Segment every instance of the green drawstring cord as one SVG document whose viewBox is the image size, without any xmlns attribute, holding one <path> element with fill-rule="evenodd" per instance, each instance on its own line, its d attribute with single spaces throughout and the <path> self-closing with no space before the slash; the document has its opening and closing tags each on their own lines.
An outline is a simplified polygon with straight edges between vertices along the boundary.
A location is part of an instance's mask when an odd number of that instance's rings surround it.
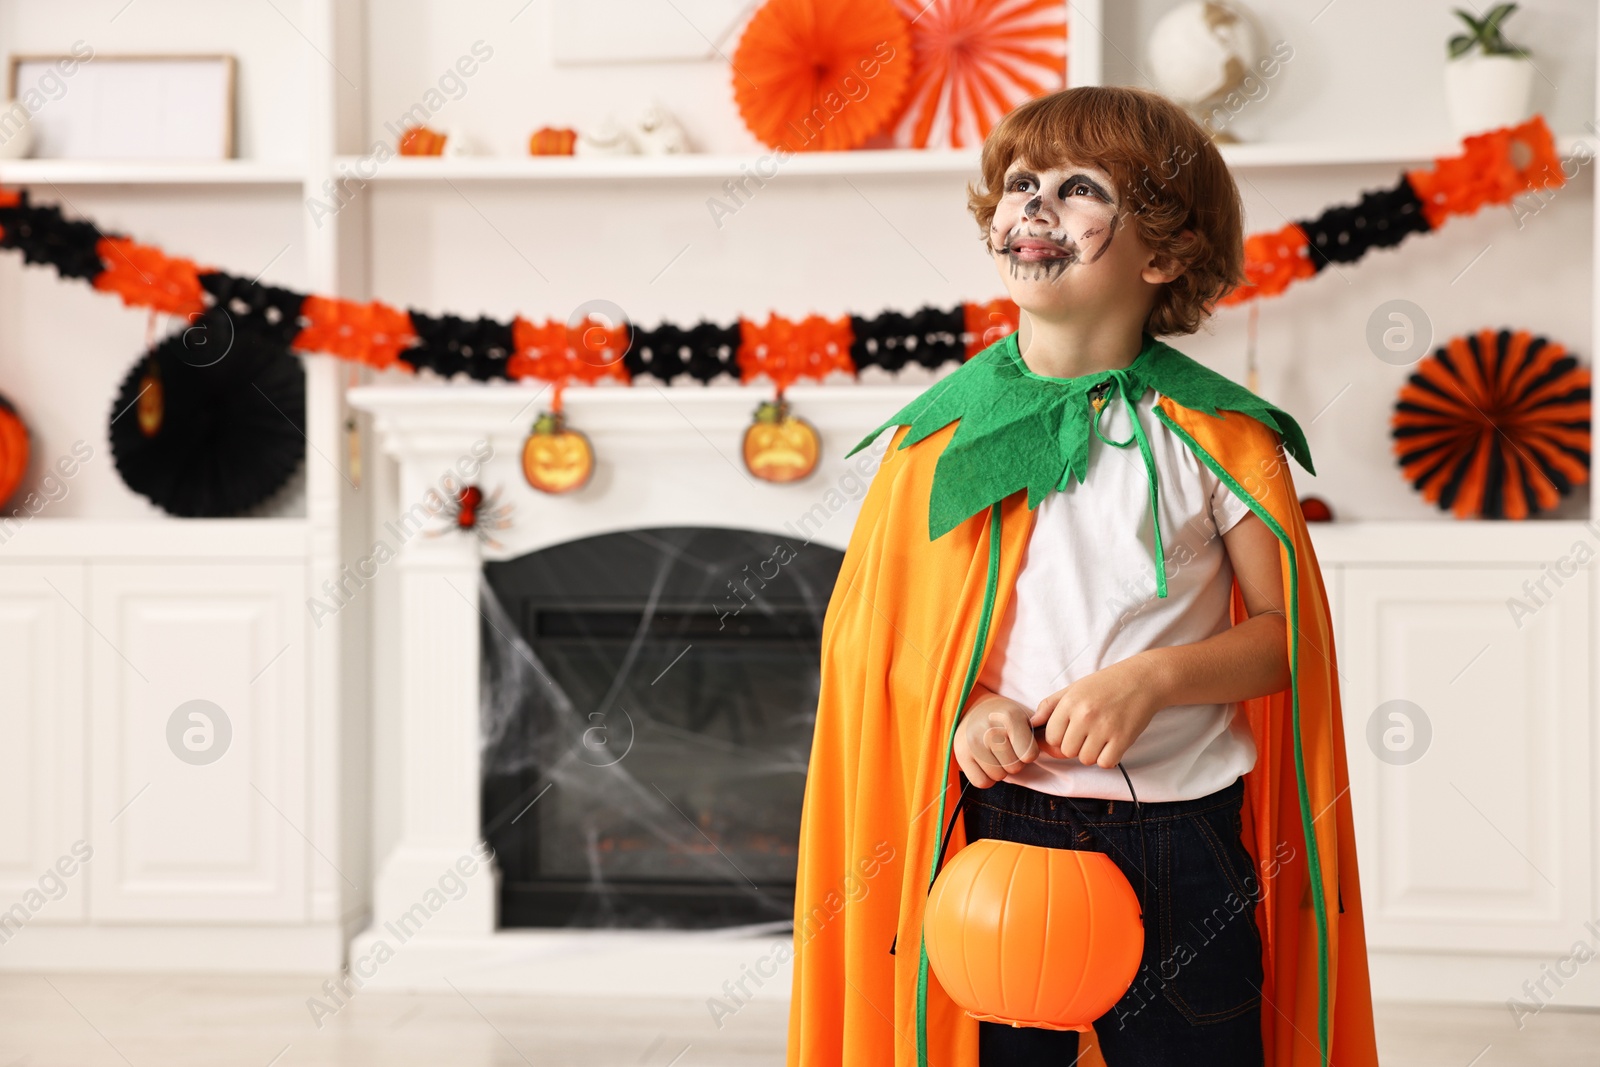
<svg viewBox="0 0 1600 1067">
<path fill-rule="evenodd" d="M 1158 503 L 1158 486 L 1156 468 L 1151 450 L 1137 413 L 1137 398 L 1128 398 L 1130 377 L 1125 370 L 1115 369 L 1108 372 L 1128 412 L 1133 429 L 1128 440 L 1115 441 L 1106 437 L 1100 430 L 1100 417 L 1110 405 L 1110 398 L 1095 412 L 1093 425 L 1096 435 L 1106 444 L 1121 448 L 1127 446 L 1137 440 L 1146 468 L 1153 526 L 1157 597 L 1167 597 L 1163 546 L 1159 524 Z"/>
</svg>

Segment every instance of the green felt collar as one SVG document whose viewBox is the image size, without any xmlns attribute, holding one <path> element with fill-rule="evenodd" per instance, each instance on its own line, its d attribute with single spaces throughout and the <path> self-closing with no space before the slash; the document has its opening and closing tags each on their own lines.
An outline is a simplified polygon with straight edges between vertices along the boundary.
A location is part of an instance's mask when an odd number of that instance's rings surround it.
<svg viewBox="0 0 1600 1067">
<path fill-rule="evenodd" d="M 988 506 L 1025 487 L 1030 510 L 1073 477 L 1083 483 L 1088 467 L 1090 434 L 1095 431 L 1091 391 L 1109 381 L 1131 405 L 1151 387 L 1181 406 L 1222 418 L 1218 411 L 1239 411 L 1278 431 L 1285 449 L 1309 472 L 1315 473 L 1305 437 L 1294 418 L 1241 385 L 1145 333 L 1140 351 L 1128 367 L 1063 378 L 1037 375 L 1021 360 L 1015 331 L 975 355 L 927 389 L 856 444 L 846 455 L 861 450 L 889 426 L 910 426 L 899 447 L 907 447 L 959 419 L 958 426 L 936 465 L 929 509 L 929 537 L 935 539 Z"/>
</svg>

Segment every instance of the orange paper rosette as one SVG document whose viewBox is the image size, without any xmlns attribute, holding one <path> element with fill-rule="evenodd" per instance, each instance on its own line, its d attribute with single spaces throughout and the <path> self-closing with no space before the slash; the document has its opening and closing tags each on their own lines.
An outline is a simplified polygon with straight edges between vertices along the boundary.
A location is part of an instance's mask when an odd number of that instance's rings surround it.
<svg viewBox="0 0 1600 1067">
<path fill-rule="evenodd" d="M 1297 224 L 1289 223 L 1279 230 L 1250 235 L 1245 242 L 1247 283 L 1234 289 L 1218 302 L 1221 306 L 1240 304 L 1257 297 L 1280 295 L 1291 283 L 1316 274 L 1316 267 L 1308 253 L 1308 237 Z"/>
<path fill-rule="evenodd" d="M 631 380 L 623 359 L 632 339 L 627 323 L 611 326 L 591 317 L 576 325 L 553 319 L 539 325 L 519 316 L 513 322 L 513 352 L 506 371 L 512 379 L 536 378 L 550 382 L 553 387 L 552 409 L 560 412 L 562 392 L 569 381 L 581 381 L 591 385 L 607 377 L 631 385 Z"/>
<path fill-rule="evenodd" d="M 169 257 L 157 247 L 138 244 L 129 239 L 120 237 L 102 237 L 97 244 L 97 252 L 106 269 L 93 280 L 94 289 L 118 294 L 126 306 L 147 308 L 171 314 L 187 316 L 200 313 L 205 310 L 204 293 L 199 281 L 199 268 L 191 260 Z"/>
<path fill-rule="evenodd" d="M 1020 308 L 1013 302 L 1005 297 L 982 303 L 965 303 L 963 307 L 966 341 L 966 356 L 970 358 L 1009 334 L 1017 331 L 1020 326 Z"/>
<path fill-rule="evenodd" d="M 763 374 L 775 383 L 780 398 L 786 388 L 803 376 L 820 380 L 835 370 L 854 375 L 855 367 L 850 354 L 853 332 L 848 315 L 834 320 L 815 314 L 796 321 L 773 314 L 764 326 L 745 319 L 740 322 L 741 344 L 736 356 L 742 382 L 746 383 Z"/>
<path fill-rule="evenodd" d="M 735 101 L 746 126 L 763 144 L 792 151 L 854 149 L 881 130 L 899 108 L 911 75 L 910 41 L 906 21 L 890 0 L 770 0 L 752 16 L 731 62 Z"/>
<path fill-rule="evenodd" d="M 1464 138 L 1462 154 L 1436 160 L 1432 169 L 1408 171 L 1405 176 L 1421 204 L 1429 225 L 1436 228 L 1453 214 L 1473 214 L 1484 204 L 1504 204 L 1522 192 L 1563 186 L 1565 179 L 1553 135 L 1540 115 L 1518 126 L 1498 129 Z"/>
<path fill-rule="evenodd" d="M 300 350 L 322 352 L 382 369 L 394 364 L 403 350 L 412 346 L 417 339 L 408 313 L 375 301 L 369 304 L 312 295 L 305 299 L 300 313 L 307 322 L 295 339 L 293 347 Z"/>
</svg>

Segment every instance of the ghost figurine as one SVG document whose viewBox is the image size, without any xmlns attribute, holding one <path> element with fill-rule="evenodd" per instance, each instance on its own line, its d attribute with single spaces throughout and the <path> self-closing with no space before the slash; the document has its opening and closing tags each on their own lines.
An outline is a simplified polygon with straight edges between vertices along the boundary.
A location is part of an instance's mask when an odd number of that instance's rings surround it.
<svg viewBox="0 0 1600 1067">
<path fill-rule="evenodd" d="M 639 147 L 630 131 L 622 126 L 613 116 L 607 116 L 603 123 L 593 130 L 580 131 L 574 145 L 574 155 L 597 156 L 638 154 Z"/>
<path fill-rule="evenodd" d="M 633 128 L 633 134 L 643 153 L 648 155 L 681 154 L 691 151 L 687 133 L 672 113 L 657 101 L 653 101 L 638 117 Z"/>
</svg>

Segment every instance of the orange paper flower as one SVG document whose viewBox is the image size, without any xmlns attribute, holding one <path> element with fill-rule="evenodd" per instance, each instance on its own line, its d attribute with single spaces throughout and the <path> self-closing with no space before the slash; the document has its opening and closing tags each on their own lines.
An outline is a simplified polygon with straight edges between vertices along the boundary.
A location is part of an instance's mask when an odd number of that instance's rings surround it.
<svg viewBox="0 0 1600 1067">
<path fill-rule="evenodd" d="M 771 314 L 765 326 L 745 319 L 740 321 L 741 343 L 736 356 L 742 382 L 746 383 L 763 374 L 774 382 L 780 398 L 786 388 L 801 377 L 822 379 L 835 370 L 854 375 L 855 369 L 850 353 L 853 335 L 848 315 L 833 321 L 817 314 L 795 321 Z"/>
<path fill-rule="evenodd" d="M 998 120 L 1021 103 L 1064 87 L 1068 32 L 1065 4 L 1052 0 L 896 0 L 902 14 L 909 20 L 913 70 L 904 108 L 894 124 L 894 143 L 922 149 L 932 144 L 957 147 L 981 144 Z"/>
<path fill-rule="evenodd" d="M 92 284 L 97 290 L 119 294 L 126 306 L 148 308 L 175 315 L 197 314 L 205 310 L 204 293 L 199 281 L 199 269 L 193 261 L 168 256 L 158 248 L 138 244 L 127 238 L 103 236 L 96 245 L 97 252 L 105 267 Z"/>
<path fill-rule="evenodd" d="M 1308 253 L 1308 237 L 1298 225 L 1290 223 L 1278 230 L 1251 235 L 1245 239 L 1245 265 L 1246 283 L 1234 289 L 1217 303 L 1221 306 L 1237 305 L 1258 297 L 1280 295 L 1292 282 L 1313 276 L 1317 270 Z"/>
<path fill-rule="evenodd" d="M 963 307 L 966 342 L 966 357 L 970 358 L 1006 336 L 1018 330 L 1020 325 L 1020 309 L 1014 302 L 1004 297 L 984 303 L 965 303 Z"/>
<path fill-rule="evenodd" d="M 792 151 L 853 149 L 881 130 L 899 108 L 911 75 L 911 53 L 906 21 L 888 0 L 770 0 L 752 16 L 731 63 L 735 101 L 746 126 L 764 144 Z"/>
<path fill-rule="evenodd" d="M 1514 196 L 1529 191 L 1562 186 L 1566 180 L 1552 134 L 1540 114 L 1520 125 L 1493 130 L 1465 138 L 1463 154 L 1437 159 L 1431 169 L 1408 171 L 1405 176 L 1423 206 L 1423 211 L 1431 227 L 1438 228 L 1450 215 L 1475 213 L 1484 204 L 1507 204 Z"/>
<path fill-rule="evenodd" d="M 299 350 L 326 353 L 343 359 L 354 360 L 379 369 L 387 368 L 394 364 L 402 351 L 414 344 L 417 338 L 408 313 L 377 302 L 366 304 L 312 295 L 305 299 L 300 312 L 307 322 L 295 339 L 293 347 Z"/>
<path fill-rule="evenodd" d="M 590 316 L 574 327 L 554 318 L 539 326 L 519 316 L 513 322 L 513 351 L 506 370 L 511 379 L 534 378 L 550 382 L 553 388 L 552 410 L 560 412 L 562 392 L 570 380 L 582 381 L 591 385 L 607 377 L 630 385 L 631 380 L 623 359 L 631 342 L 630 328 L 625 324 L 610 326 Z"/>
</svg>

